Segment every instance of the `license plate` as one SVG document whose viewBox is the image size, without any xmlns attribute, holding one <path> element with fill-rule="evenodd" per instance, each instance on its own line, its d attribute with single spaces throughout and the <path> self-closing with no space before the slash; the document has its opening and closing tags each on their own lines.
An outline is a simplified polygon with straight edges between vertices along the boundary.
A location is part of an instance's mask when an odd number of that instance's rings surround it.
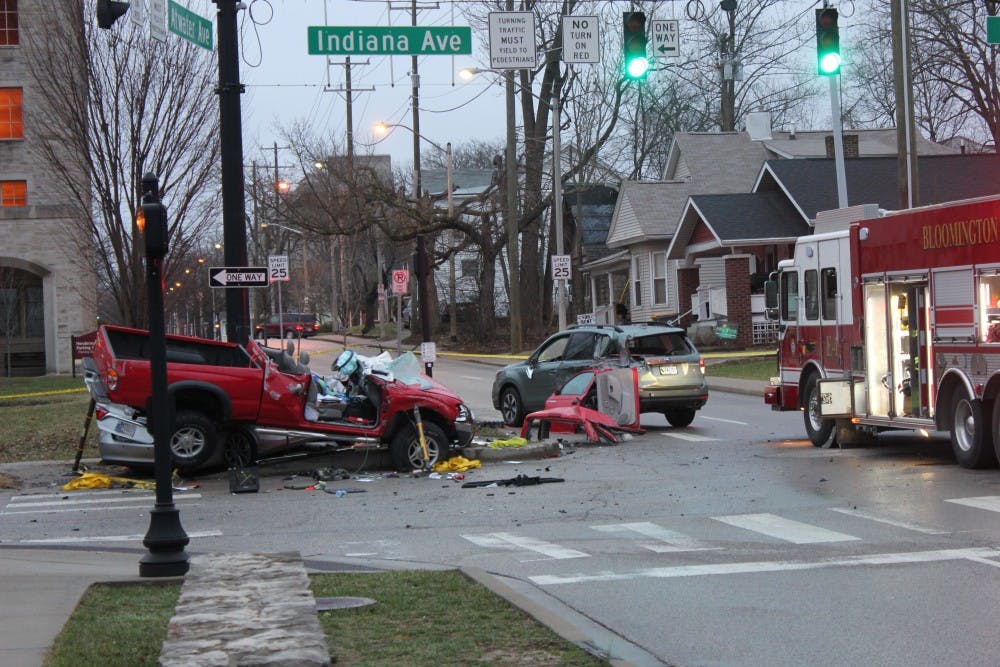
<svg viewBox="0 0 1000 667">
<path fill-rule="evenodd" d="M 677 367 L 672 365 L 659 366 L 659 371 L 661 375 L 677 375 L 678 373 Z"/>
<path fill-rule="evenodd" d="M 120 421 L 115 426 L 115 433 L 129 437 L 133 437 L 137 429 L 136 424 L 128 422 Z"/>
</svg>

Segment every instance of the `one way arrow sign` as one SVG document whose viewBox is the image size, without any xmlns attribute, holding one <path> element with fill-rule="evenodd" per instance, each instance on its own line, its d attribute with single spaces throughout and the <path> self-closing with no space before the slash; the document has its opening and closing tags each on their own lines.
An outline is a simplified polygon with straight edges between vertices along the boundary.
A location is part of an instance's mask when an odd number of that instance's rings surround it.
<svg viewBox="0 0 1000 667">
<path fill-rule="evenodd" d="M 264 286 L 268 286 L 267 267 L 210 267 L 209 272 L 209 283 L 211 288 L 238 288 Z"/>
</svg>

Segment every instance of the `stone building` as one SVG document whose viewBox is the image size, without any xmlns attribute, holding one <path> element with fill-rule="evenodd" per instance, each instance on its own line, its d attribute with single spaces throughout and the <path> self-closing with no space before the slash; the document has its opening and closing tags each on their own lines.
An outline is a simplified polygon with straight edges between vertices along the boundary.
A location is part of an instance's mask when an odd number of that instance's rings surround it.
<svg viewBox="0 0 1000 667">
<path fill-rule="evenodd" d="M 39 91 L 45 83 L 32 76 L 33 40 L 50 39 L 54 8 L 63 5 L 42 0 L 0 0 L 0 376 L 70 372 L 72 366 L 71 337 L 94 330 L 96 319 L 96 278 L 92 259 L 94 250 L 87 234 L 88 225 L 79 223 L 90 215 L 72 204 L 66 190 L 70 186 L 89 192 L 86 171 L 58 177 L 38 149 L 47 139 L 47 113 Z M 82 38 L 85 29 L 82 3 L 72 2 L 59 10 L 59 21 L 71 21 L 70 27 Z M 80 69 L 79 87 L 87 85 Z"/>
</svg>

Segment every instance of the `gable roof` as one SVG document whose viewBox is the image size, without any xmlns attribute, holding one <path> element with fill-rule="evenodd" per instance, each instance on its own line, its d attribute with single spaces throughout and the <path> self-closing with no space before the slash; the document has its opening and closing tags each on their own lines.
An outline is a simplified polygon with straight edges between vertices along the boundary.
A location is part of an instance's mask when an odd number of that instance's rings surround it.
<svg viewBox="0 0 1000 667">
<path fill-rule="evenodd" d="M 833 135 L 831 130 L 810 131 L 772 131 L 772 138 L 760 141 L 775 158 L 805 158 L 809 157 L 824 158 L 828 156 L 826 146 L 826 137 Z M 856 135 L 858 139 L 858 157 L 897 157 L 897 132 L 895 128 L 883 129 L 844 130 L 843 135 Z M 959 152 L 948 146 L 931 142 L 918 133 L 916 144 L 918 155 L 934 155 L 955 154 Z"/>
<path fill-rule="evenodd" d="M 793 242 L 800 236 L 810 234 L 810 227 L 781 191 L 770 192 L 703 195 L 694 195 L 690 197 L 681 218 L 680 224 L 667 250 L 667 259 L 683 259 L 688 255 L 697 253 L 720 254 L 724 249 L 739 246 Z"/>
<path fill-rule="evenodd" d="M 617 189 L 603 184 L 567 184 L 563 196 L 564 211 L 578 225 L 585 254 L 590 258 L 610 251 L 605 246 L 618 193 Z"/>
<path fill-rule="evenodd" d="M 686 182 L 665 182 L 623 181 L 615 207 L 606 243 L 611 248 L 623 247 L 636 241 L 665 240 L 670 238 L 676 227 L 688 195 L 691 190 L 691 184 Z"/>
<path fill-rule="evenodd" d="M 917 166 L 920 204 L 932 204 L 1000 193 L 1000 154 L 950 155 L 919 156 Z M 809 159 L 787 160 L 768 160 L 759 174 L 755 191 L 782 191 L 795 206 L 804 219 L 813 220 L 818 211 L 838 209 L 834 159 Z M 858 158 L 845 160 L 846 186 L 849 204 L 875 204 L 886 209 L 900 209 L 897 181 L 897 159 L 893 158 Z"/>
</svg>

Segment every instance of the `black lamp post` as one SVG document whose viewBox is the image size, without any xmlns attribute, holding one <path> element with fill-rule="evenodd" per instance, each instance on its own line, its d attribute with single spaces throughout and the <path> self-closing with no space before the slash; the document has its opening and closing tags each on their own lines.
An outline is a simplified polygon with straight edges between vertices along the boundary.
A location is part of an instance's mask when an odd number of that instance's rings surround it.
<svg viewBox="0 0 1000 667">
<path fill-rule="evenodd" d="M 162 577 L 183 575 L 189 570 L 189 557 L 184 548 L 190 540 L 181 525 L 178 511 L 173 502 L 171 471 L 172 458 L 169 443 L 173 412 L 167 390 L 166 345 L 164 315 L 163 274 L 163 260 L 168 248 L 166 209 L 160 201 L 157 176 L 147 172 L 142 178 L 142 202 L 139 226 L 144 238 L 148 303 L 151 394 L 148 422 L 154 441 L 155 504 L 151 511 L 150 524 L 143 543 L 150 552 L 140 560 L 139 573 L 141 577 Z"/>
</svg>

